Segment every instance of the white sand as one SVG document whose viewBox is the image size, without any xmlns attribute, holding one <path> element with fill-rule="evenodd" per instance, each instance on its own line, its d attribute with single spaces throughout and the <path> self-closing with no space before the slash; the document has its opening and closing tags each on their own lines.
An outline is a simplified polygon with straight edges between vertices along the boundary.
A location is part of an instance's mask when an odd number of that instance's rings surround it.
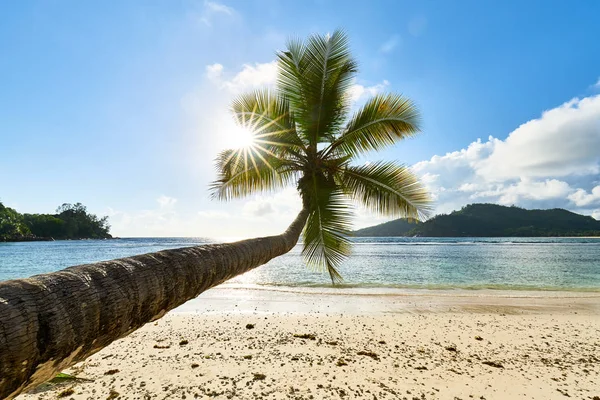
<svg viewBox="0 0 600 400">
<path fill-rule="evenodd" d="M 600 293 L 457 291 L 385 291 L 373 296 L 374 291 L 356 291 L 314 290 L 308 293 L 291 290 L 274 291 L 222 288 L 209 291 L 179 310 L 115 343 L 66 372 L 94 380 L 40 388 L 34 393 L 22 395 L 18 399 L 55 399 L 63 391 L 73 389 L 66 399 L 106 399 L 111 398 L 134 399 L 284 399 L 364 398 L 369 399 L 558 399 L 593 399 L 600 394 Z M 314 335 L 314 339 L 297 337 L 293 335 Z"/>
</svg>

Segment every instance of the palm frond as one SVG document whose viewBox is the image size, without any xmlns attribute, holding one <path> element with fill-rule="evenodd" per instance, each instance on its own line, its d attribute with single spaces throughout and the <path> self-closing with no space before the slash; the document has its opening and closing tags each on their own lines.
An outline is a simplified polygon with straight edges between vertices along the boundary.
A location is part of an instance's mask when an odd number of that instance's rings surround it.
<svg viewBox="0 0 600 400">
<path fill-rule="evenodd" d="M 297 122 L 305 139 L 313 146 L 321 142 L 330 140 L 343 124 L 348 110 L 348 102 L 345 93 L 350 87 L 357 69 L 356 63 L 351 56 L 347 35 L 342 31 L 338 30 L 331 35 L 312 35 L 305 43 L 295 42 L 291 43 L 287 52 L 279 53 L 279 71 L 278 88 L 290 101 L 292 109 L 297 116 Z"/>
<path fill-rule="evenodd" d="M 303 73 L 303 77 L 307 83 L 309 89 L 306 93 L 307 103 L 310 113 L 307 130 L 311 137 L 311 143 L 318 143 L 323 141 L 332 133 L 337 131 L 343 124 L 348 107 L 346 92 L 352 84 L 358 66 L 351 56 L 347 34 L 340 30 L 336 30 L 332 35 L 314 35 L 309 38 L 306 45 L 306 69 Z"/>
<path fill-rule="evenodd" d="M 250 147 L 237 150 L 226 150 L 220 153 L 215 161 L 218 179 L 210 184 L 211 197 L 221 200 L 228 200 L 236 198 L 242 198 L 255 193 L 266 192 L 276 189 L 283 188 L 292 183 L 297 178 L 298 172 L 296 165 L 287 160 L 276 157 L 257 148 Z"/>
<path fill-rule="evenodd" d="M 372 150 L 379 150 L 386 146 L 394 144 L 396 141 L 413 136 L 419 132 L 420 115 L 414 103 L 408 98 L 395 94 L 377 95 L 372 98 L 351 118 L 344 131 L 328 148 L 328 152 L 339 148 L 347 154 L 355 155 Z"/>
<path fill-rule="evenodd" d="M 293 115 L 290 111 L 288 100 L 267 90 L 260 90 L 244 94 L 238 97 L 232 102 L 231 109 L 233 116 L 237 123 L 251 131 L 254 139 L 254 145 L 260 147 L 278 155 L 295 154 L 300 154 L 305 145 L 297 134 Z"/>
<path fill-rule="evenodd" d="M 391 162 L 377 162 L 362 166 L 346 166 L 337 176 L 339 183 L 349 197 L 361 203 L 369 209 L 380 214 L 421 220 L 427 217 L 431 211 L 431 200 L 427 191 L 408 167 Z"/>
<path fill-rule="evenodd" d="M 287 43 L 287 50 L 277 53 L 278 67 L 277 89 L 279 93 L 289 101 L 290 109 L 294 114 L 299 123 L 300 135 L 303 135 L 304 126 L 300 121 L 305 121 L 309 119 L 309 114 L 307 110 L 306 99 L 305 95 L 310 89 L 303 77 L 303 72 L 306 68 L 307 61 L 305 57 L 306 47 L 304 43 L 298 39 L 290 39 Z"/>
<path fill-rule="evenodd" d="M 300 183 L 300 190 L 307 199 L 309 206 L 309 215 L 303 233 L 303 239 L 304 245 L 302 253 L 308 265 L 318 270 L 328 272 L 333 284 L 343 280 L 337 269 L 350 253 L 351 244 L 347 238 L 351 227 L 351 217 L 350 206 L 345 199 L 343 191 L 332 182 L 328 182 L 324 176 L 318 177 L 313 176 L 307 179 L 303 178 Z"/>
</svg>

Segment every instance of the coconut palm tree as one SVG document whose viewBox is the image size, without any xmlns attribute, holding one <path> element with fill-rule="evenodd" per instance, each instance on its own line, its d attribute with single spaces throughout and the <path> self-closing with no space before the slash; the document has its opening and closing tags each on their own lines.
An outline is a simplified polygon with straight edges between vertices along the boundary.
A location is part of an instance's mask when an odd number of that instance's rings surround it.
<svg viewBox="0 0 600 400">
<path fill-rule="evenodd" d="M 371 98 L 349 118 L 351 107 L 351 90 L 358 67 L 350 52 L 347 36 L 340 30 L 330 35 L 312 36 L 305 42 L 296 40 L 289 43 L 287 50 L 278 54 L 279 73 L 276 90 L 261 90 L 240 96 L 233 102 L 232 111 L 236 122 L 253 133 L 253 142 L 249 147 L 221 152 L 217 160 L 219 178 L 212 186 L 214 197 L 226 200 L 243 197 L 262 191 L 268 192 L 294 183 L 309 214 L 303 234 L 303 255 L 309 265 L 328 272 L 333 283 L 342 280 L 338 268 L 350 250 L 350 243 L 347 238 L 351 228 L 351 201 L 358 202 L 373 211 L 387 215 L 421 219 L 429 209 L 429 197 L 416 176 L 405 166 L 392 162 L 375 162 L 354 166 L 353 161 L 366 152 L 379 150 L 400 140 L 415 135 L 419 130 L 419 114 L 414 104 L 404 96 L 396 94 L 380 94 Z"/>
<path fill-rule="evenodd" d="M 253 131 L 254 144 L 241 149 L 224 151 L 217 158 L 218 178 L 212 185 L 212 194 L 218 199 L 232 199 L 295 184 L 302 200 L 302 210 L 283 234 L 226 244 L 216 244 L 171 250 L 74 267 L 53 273 L 0 283 L 0 398 L 9 398 L 52 377 L 58 372 L 87 357 L 210 288 L 260 265 L 292 249 L 303 231 L 303 254 L 309 265 L 328 271 L 333 283 L 341 279 L 338 268 L 350 251 L 351 202 L 357 202 L 378 213 L 420 219 L 428 210 L 429 198 L 419 181 L 407 167 L 391 162 L 376 162 L 357 166 L 351 162 L 365 152 L 376 151 L 418 132 L 419 115 L 413 103 L 401 95 L 376 95 L 352 114 L 350 91 L 358 68 L 350 53 L 346 35 L 339 30 L 330 35 L 310 37 L 307 41 L 292 40 L 285 51 L 277 54 L 279 73 L 276 91 L 264 90 L 244 95 L 233 101 L 232 112 L 238 123 Z"/>
</svg>

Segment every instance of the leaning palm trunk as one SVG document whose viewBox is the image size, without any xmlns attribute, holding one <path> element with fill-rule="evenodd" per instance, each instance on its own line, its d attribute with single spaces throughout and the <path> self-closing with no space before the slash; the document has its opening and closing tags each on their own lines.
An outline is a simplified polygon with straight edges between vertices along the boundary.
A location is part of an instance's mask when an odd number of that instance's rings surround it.
<svg viewBox="0 0 600 400">
<path fill-rule="evenodd" d="M 308 211 L 305 207 L 282 235 L 252 239 L 226 244 L 216 244 L 169 250 L 109 261 L 72 267 L 57 272 L 35 276 L 31 278 L 0 282 L 0 398 L 10 398 L 55 376 L 60 371 L 84 359 L 149 322 L 159 319 L 168 311 L 196 297 L 204 291 L 267 262 L 273 258 L 286 253 L 294 247 L 306 222 Z"/>
</svg>

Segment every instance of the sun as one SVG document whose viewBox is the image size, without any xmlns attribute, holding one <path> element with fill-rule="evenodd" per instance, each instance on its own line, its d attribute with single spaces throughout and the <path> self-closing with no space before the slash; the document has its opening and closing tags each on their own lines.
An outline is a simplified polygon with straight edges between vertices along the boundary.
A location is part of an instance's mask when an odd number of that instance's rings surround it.
<svg viewBox="0 0 600 400">
<path fill-rule="evenodd" d="M 254 142 L 255 136 L 253 131 L 247 127 L 242 126 L 238 125 L 234 125 L 228 133 L 233 144 L 233 148 L 248 148 L 253 146 Z"/>
<path fill-rule="evenodd" d="M 238 123 L 230 118 L 223 118 L 218 121 L 216 128 L 217 134 L 216 141 L 221 149 L 225 150 L 226 149 L 249 149 L 256 146 L 258 140 L 257 133 L 253 131 L 252 126 L 246 123 Z"/>
</svg>

